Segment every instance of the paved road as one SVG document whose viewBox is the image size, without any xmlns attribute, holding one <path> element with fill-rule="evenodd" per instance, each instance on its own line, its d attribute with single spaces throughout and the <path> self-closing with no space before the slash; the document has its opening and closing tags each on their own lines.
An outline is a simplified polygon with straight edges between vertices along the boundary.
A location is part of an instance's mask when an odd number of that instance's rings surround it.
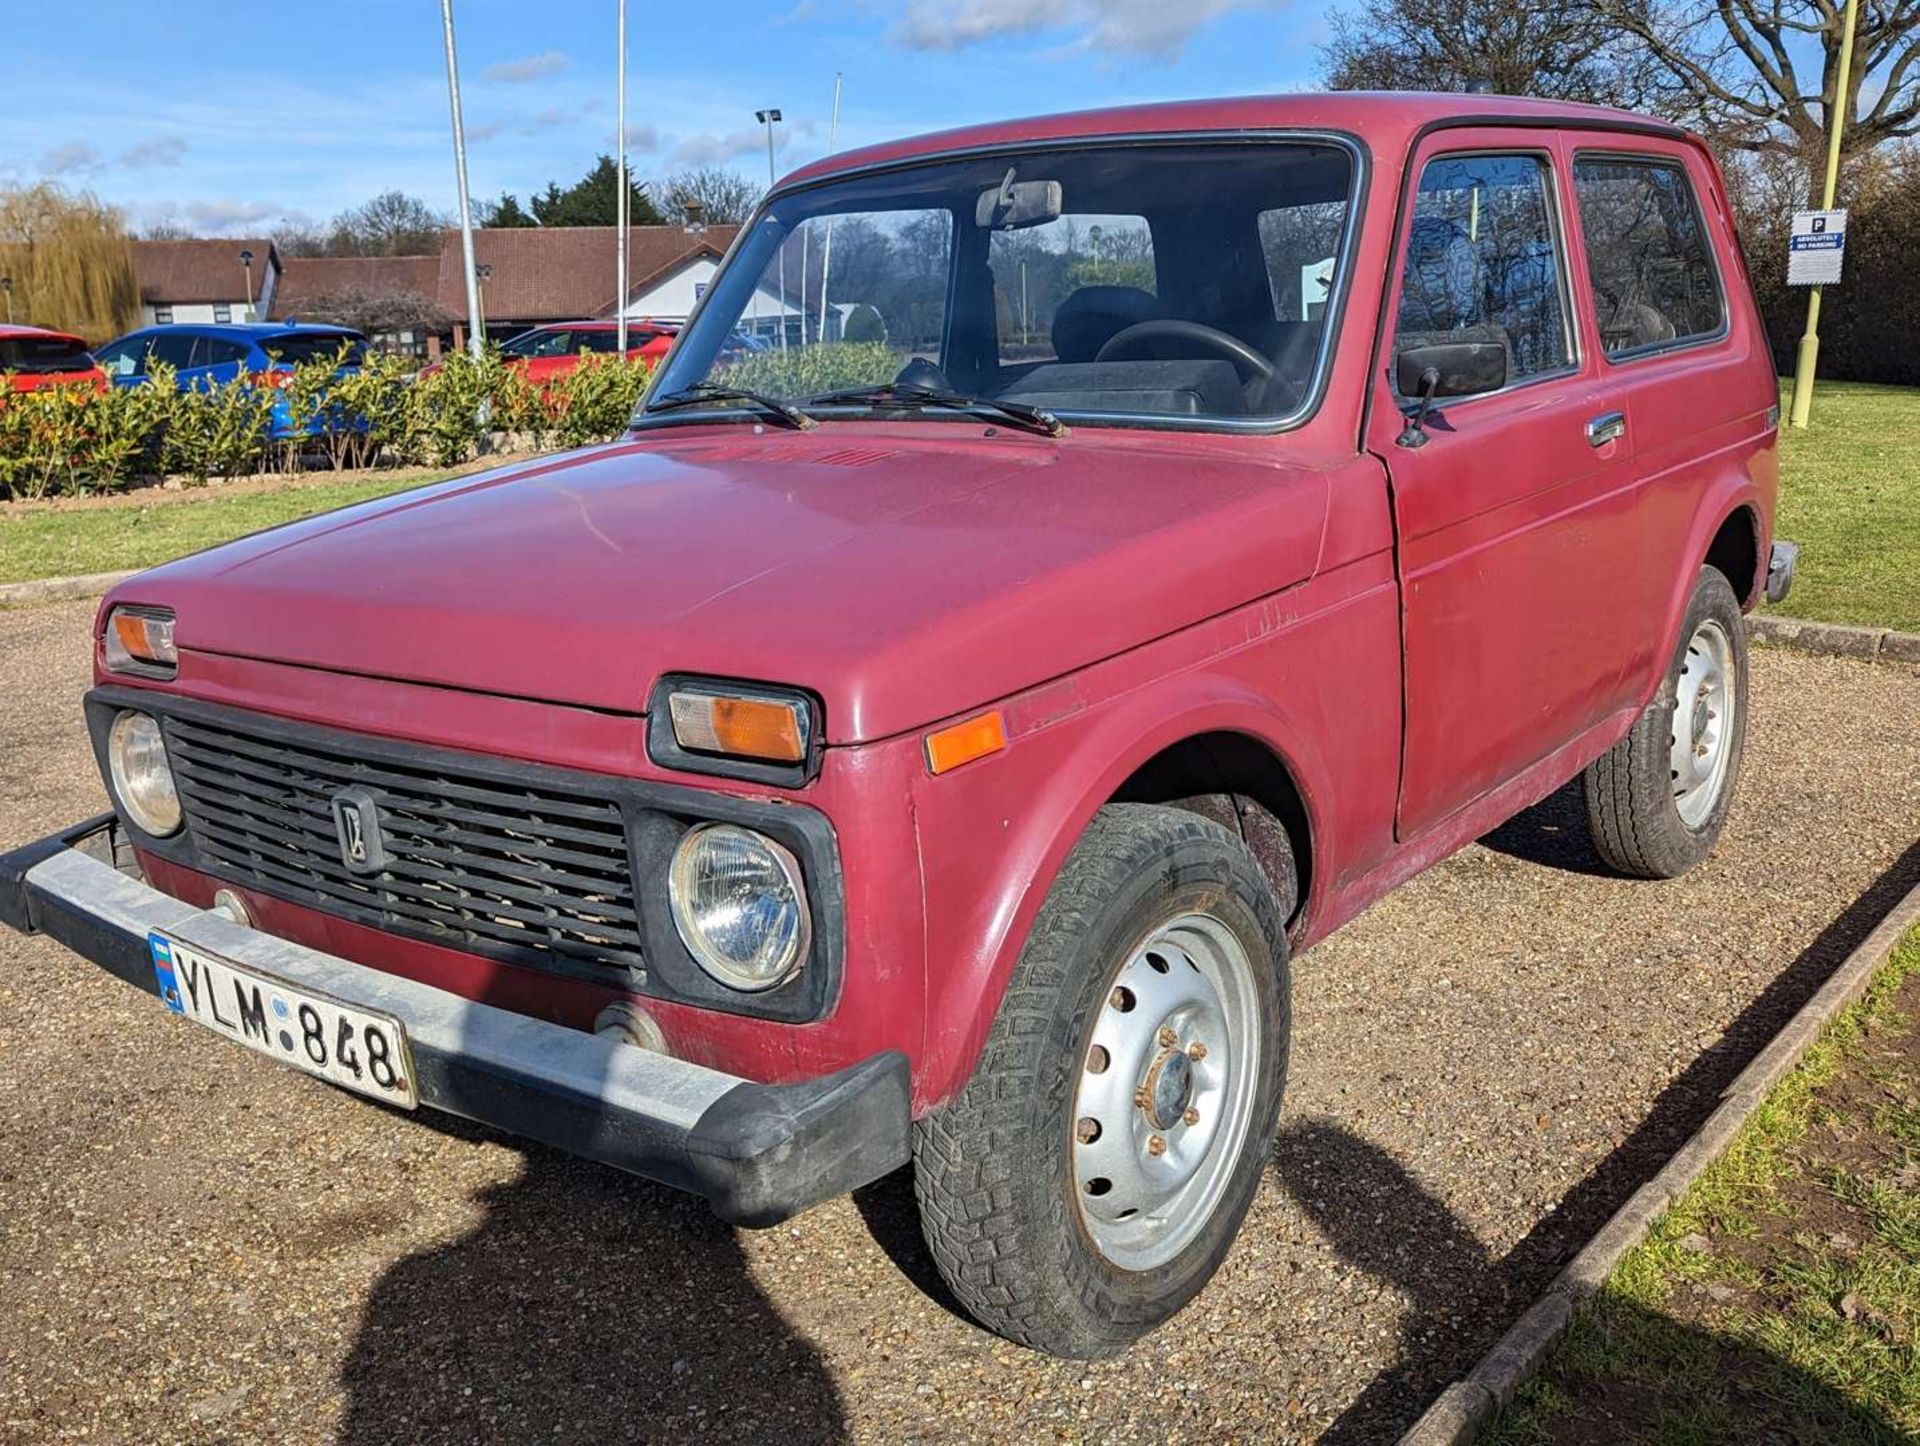
<svg viewBox="0 0 1920 1446">
<path fill-rule="evenodd" d="M 479 1131 L 388 1114 L 196 1032 L 44 941 L 0 940 L 0 1441 L 451 1441 L 714 1440 L 1137 1440 L 1153 1434 L 1373 1441 L 1388 1436 L 1483 1350 L 1561 1262 L 1710 1109 L 1714 1095 L 1901 889 L 1920 877 L 1920 674 L 1767 652 L 1754 666 L 1755 722 L 1744 794 L 1720 857 L 1678 885 L 1632 884 L 1597 873 L 1574 799 L 1562 794 L 1397 894 L 1299 962 L 1296 1074 L 1270 1179 L 1222 1276 L 1175 1325 L 1119 1361 L 1091 1366 L 1042 1360 L 983 1334 L 955 1315 L 936 1284 L 899 1177 L 768 1233 L 735 1233 L 676 1195 Z M 0 841 L 26 839 L 97 808 L 101 796 L 78 720 L 88 606 L 0 614 Z"/>
</svg>

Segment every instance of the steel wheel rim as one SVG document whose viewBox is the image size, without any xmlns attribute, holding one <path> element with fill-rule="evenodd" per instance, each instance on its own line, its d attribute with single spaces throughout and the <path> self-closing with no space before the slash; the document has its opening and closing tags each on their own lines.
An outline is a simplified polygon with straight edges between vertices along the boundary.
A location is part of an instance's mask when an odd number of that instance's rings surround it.
<svg viewBox="0 0 1920 1446">
<path fill-rule="evenodd" d="M 1715 619 L 1702 621 L 1688 642 L 1676 683 L 1671 735 L 1670 767 L 1674 799 L 1681 821 L 1692 829 L 1702 828 L 1711 817 L 1723 793 L 1731 765 L 1735 711 L 1739 705 L 1733 642 L 1725 628 Z"/>
<path fill-rule="evenodd" d="M 1211 915 L 1192 912 L 1161 925 L 1135 949 L 1110 981 L 1082 1058 L 1070 1124 L 1073 1185 L 1082 1223 L 1098 1252 L 1116 1268 L 1139 1272 L 1165 1265 L 1189 1245 L 1211 1217 L 1230 1184 L 1250 1125 L 1260 1069 L 1259 999 L 1247 951 L 1230 929 Z"/>
</svg>

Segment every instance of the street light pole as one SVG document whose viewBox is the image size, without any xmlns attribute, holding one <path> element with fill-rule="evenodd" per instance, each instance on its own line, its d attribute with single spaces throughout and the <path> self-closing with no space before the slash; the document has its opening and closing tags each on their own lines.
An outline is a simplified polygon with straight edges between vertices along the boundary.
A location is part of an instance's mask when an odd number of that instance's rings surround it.
<svg viewBox="0 0 1920 1446">
<path fill-rule="evenodd" d="M 628 286 L 630 202 L 627 162 L 626 108 L 627 52 L 627 0 L 618 0 L 616 105 L 618 190 L 616 229 L 617 259 L 616 263 L 617 351 L 623 358 L 628 348 Z"/>
<path fill-rule="evenodd" d="M 782 120 L 782 113 L 777 107 L 756 111 L 756 119 L 766 127 L 770 194 L 776 182 L 774 136 L 773 126 Z M 777 322 L 780 346 L 783 351 L 787 348 L 786 316 L 788 304 L 785 288 L 784 267 L 784 238 L 777 253 L 778 263 L 779 309 Z"/>
<path fill-rule="evenodd" d="M 250 321 L 254 320 L 254 295 L 251 277 L 251 267 L 254 257 L 250 249 L 242 249 L 239 253 L 239 259 L 243 267 L 246 284 L 246 311 L 245 320 Z"/>
<path fill-rule="evenodd" d="M 1821 210 L 1833 210 L 1836 193 L 1843 130 L 1851 105 L 1850 82 L 1859 0 L 1846 0 L 1841 52 L 1834 99 L 1827 109 L 1828 141 Z M 1805 331 L 1799 345 L 1789 423 L 1798 430 L 1808 427 L 1819 346 L 1818 327 L 1823 288 L 1816 285 L 1810 290 Z"/>
<path fill-rule="evenodd" d="M 472 220 L 468 184 L 464 127 L 457 66 L 452 0 L 442 0 L 443 25 L 456 169 L 456 182 L 463 255 L 469 331 L 468 348 L 476 360 L 484 355 Z"/>
</svg>

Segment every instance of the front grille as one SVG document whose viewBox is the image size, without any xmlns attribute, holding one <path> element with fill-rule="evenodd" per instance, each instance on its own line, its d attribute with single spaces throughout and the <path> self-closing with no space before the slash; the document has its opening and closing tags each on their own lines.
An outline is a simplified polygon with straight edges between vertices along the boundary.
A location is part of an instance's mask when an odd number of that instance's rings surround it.
<svg viewBox="0 0 1920 1446">
<path fill-rule="evenodd" d="M 551 785 L 533 787 L 443 767 L 419 768 L 359 754 L 345 738 L 340 745 L 299 742 L 174 715 L 164 725 L 191 841 L 208 871 L 283 899 L 456 947 L 549 967 L 563 963 L 639 968 L 642 956 L 627 833 L 619 802 Z M 356 874 L 343 861 L 331 802 L 336 793 L 355 785 L 374 794 L 386 860 L 379 874 Z"/>
</svg>

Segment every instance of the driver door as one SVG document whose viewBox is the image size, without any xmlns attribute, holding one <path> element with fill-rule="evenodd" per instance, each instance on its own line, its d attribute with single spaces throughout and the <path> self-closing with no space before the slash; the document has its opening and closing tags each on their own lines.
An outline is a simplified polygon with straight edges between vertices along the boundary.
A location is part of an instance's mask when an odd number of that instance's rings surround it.
<svg viewBox="0 0 1920 1446">
<path fill-rule="evenodd" d="M 1576 738 L 1621 705 L 1631 610 L 1609 604 L 1618 574 L 1633 564 L 1636 502 L 1621 441 L 1609 439 L 1590 361 L 1583 361 L 1562 216 L 1562 152 L 1553 133 L 1448 130 L 1431 137 L 1413 159 L 1416 187 L 1402 211 L 1398 275 L 1387 320 L 1388 342 L 1369 417 L 1369 447 L 1386 463 L 1391 477 L 1403 616 L 1405 727 L 1398 833 L 1403 840 L 1421 834 Z M 1402 441 L 1411 402 L 1393 389 L 1399 347 L 1448 341 L 1498 341 L 1507 351 L 1507 382 L 1495 391 L 1436 403 L 1418 446 Z"/>
</svg>

